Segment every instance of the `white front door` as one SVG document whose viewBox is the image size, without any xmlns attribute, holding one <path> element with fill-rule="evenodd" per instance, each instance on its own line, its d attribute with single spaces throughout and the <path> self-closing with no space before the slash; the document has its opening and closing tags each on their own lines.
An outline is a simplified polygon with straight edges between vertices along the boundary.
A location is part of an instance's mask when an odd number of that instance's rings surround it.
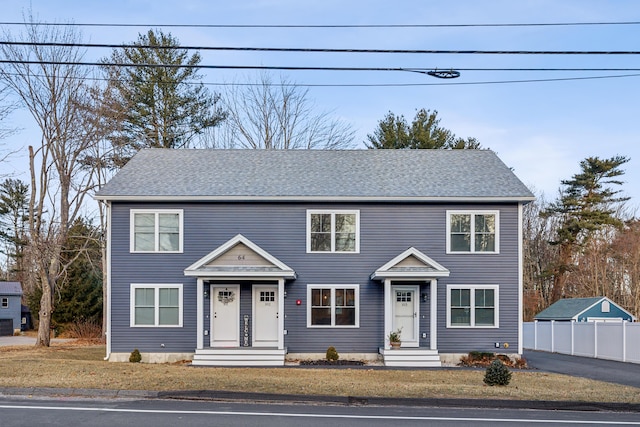
<svg viewBox="0 0 640 427">
<path fill-rule="evenodd" d="M 229 285 L 217 286 L 212 286 L 211 297 L 211 347 L 239 347 L 239 315 L 240 285 Z"/>
<path fill-rule="evenodd" d="M 417 286 L 393 286 L 392 291 L 392 296 L 393 332 L 401 328 L 401 337 L 402 347 L 418 347 L 418 327 L 419 313 L 418 294 L 419 290 Z"/>
<path fill-rule="evenodd" d="M 278 287 L 275 285 L 253 285 L 253 302 L 254 306 L 253 325 L 253 338 L 252 347 L 278 347 L 278 309 L 279 305 L 278 296 Z"/>
</svg>

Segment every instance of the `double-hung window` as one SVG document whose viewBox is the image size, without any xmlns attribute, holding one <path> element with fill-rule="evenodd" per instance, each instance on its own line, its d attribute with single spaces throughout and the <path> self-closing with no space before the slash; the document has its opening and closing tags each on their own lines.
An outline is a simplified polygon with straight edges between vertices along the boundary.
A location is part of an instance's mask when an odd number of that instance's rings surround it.
<svg viewBox="0 0 640 427">
<path fill-rule="evenodd" d="M 183 238 L 183 210 L 132 210 L 130 223 L 131 233 L 130 252 L 182 252 Z"/>
<path fill-rule="evenodd" d="M 359 211 L 321 210 L 307 210 L 307 252 L 340 253 L 359 253 Z"/>
<path fill-rule="evenodd" d="M 498 326 L 498 285 L 447 285 L 447 326 L 452 328 L 459 327 L 494 328 Z"/>
<path fill-rule="evenodd" d="M 499 253 L 499 211 L 447 211 L 447 253 Z"/>
<path fill-rule="evenodd" d="M 356 285 L 309 285 L 307 299 L 308 303 L 307 322 L 308 327 L 359 327 L 359 287 Z"/>
<path fill-rule="evenodd" d="M 182 284 L 171 285 L 143 284 L 131 284 L 131 302 L 130 327 L 182 327 L 183 302 L 183 295 Z"/>
<path fill-rule="evenodd" d="M 0 298 L 0 308 L 9 308 L 9 298 L 7 297 L 4 297 Z"/>
</svg>

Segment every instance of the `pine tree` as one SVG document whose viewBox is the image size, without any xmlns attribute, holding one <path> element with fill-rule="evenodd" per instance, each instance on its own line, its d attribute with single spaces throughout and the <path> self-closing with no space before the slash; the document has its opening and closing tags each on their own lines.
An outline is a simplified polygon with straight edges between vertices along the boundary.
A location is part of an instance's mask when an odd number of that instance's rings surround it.
<svg viewBox="0 0 640 427">
<path fill-rule="evenodd" d="M 549 243 L 559 246 L 557 260 L 554 264 L 551 272 L 554 278 L 552 297 L 553 302 L 565 296 L 566 273 L 572 271 L 574 255 L 589 241 L 592 234 L 608 226 L 620 227 L 624 224 L 616 215 L 619 204 L 625 202 L 629 197 L 619 197 L 620 190 L 615 190 L 610 186 L 620 186 L 623 182 L 618 179 L 625 172 L 619 167 L 630 160 L 622 155 L 603 160 L 592 156 L 580 162 L 581 172 L 575 175 L 569 180 L 562 180 L 563 189 L 559 199 L 546 210 L 542 215 L 550 216 L 557 215 L 560 220 L 560 226 L 557 230 L 555 239 Z"/>
</svg>

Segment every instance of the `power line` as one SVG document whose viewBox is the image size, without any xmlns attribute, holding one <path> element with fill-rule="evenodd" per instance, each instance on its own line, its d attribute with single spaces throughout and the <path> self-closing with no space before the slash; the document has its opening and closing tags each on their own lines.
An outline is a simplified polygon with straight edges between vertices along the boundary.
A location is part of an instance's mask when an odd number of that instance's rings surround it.
<svg viewBox="0 0 640 427">
<path fill-rule="evenodd" d="M 347 83 L 343 84 L 337 83 L 275 83 L 271 83 L 270 86 L 287 87 L 337 87 L 341 88 L 358 87 L 406 87 L 439 86 L 474 85 L 508 84 L 523 83 L 536 83 L 566 81 L 596 80 L 635 77 L 640 77 L 639 73 L 632 74 L 612 75 L 556 78 L 530 79 L 485 81 L 463 82 L 425 83 Z M 262 83 L 194 82 L 188 82 L 187 85 L 224 86 L 262 86 Z M 125 81 L 121 79 L 106 78 L 83 76 L 85 77 L 69 77 L 73 79 L 79 79 L 93 81 Z M 6 75 L 17 76 L 25 76 L 21 73 L 5 73 Z M 34 77 L 46 77 L 45 75 L 37 74 L 29 74 Z M 156 84 L 163 85 L 162 81 Z"/>
<path fill-rule="evenodd" d="M 223 51 L 253 51 L 276 52 L 317 53 L 337 53 L 416 54 L 466 54 L 509 55 L 639 55 L 640 51 L 580 51 L 566 50 L 560 51 L 538 50 L 449 50 L 427 49 L 374 49 L 338 48 L 293 48 L 271 47 L 243 47 L 221 46 L 171 46 L 124 44 L 89 43 L 30 42 L 8 41 L 0 41 L 0 45 L 51 47 L 75 47 L 98 48 L 134 48 L 155 49 L 159 50 L 168 49 Z"/>
<path fill-rule="evenodd" d="M 139 68 L 164 68 L 177 69 L 184 68 L 207 69 L 265 70 L 278 71 L 354 71 L 393 72 L 409 72 L 425 74 L 435 69 L 446 70 L 450 68 L 446 67 L 332 67 L 310 66 L 280 66 L 248 65 L 214 65 L 200 64 L 196 65 L 182 64 L 145 64 L 101 62 L 62 61 L 10 60 L 1 59 L 0 64 L 51 65 L 86 66 Z M 560 71 L 571 72 L 625 72 L 640 71 L 640 68 L 465 68 L 455 67 L 455 71 L 509 71 L 532 72 L 556 72 Z"/>
<path fill-rule="evenodd" d="M 225 29 L 236 28 L 240 29 L 251 28 L 276 29 L 321 29 L 354 28 L 448 28 L 499 27 L 543 27 L 566 26 L 596 26 L 639 25 L 640 21 L 597 21 L 593 22 L 567 22 L 545 23 L 481 23 L 459 24 L 323 24 L 319 25 L 309 24 L 162 24 L 140 23 L 73 23 L 37 22 L 32 23 L 18 22 L 0 22 L 0 25 L 13 26 L 33 25 L 40 26 L 69 26 L 92 27 L 153 27 L 182 28 L 221 28 Z"/>
</svg>

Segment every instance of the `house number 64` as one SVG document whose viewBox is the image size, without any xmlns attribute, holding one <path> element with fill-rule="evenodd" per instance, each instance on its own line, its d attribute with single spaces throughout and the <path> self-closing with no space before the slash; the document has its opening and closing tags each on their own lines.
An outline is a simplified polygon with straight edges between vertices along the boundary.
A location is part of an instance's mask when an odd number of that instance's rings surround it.
<svg viewBox="0 0 640 427">
<path fill-rule="evenodd" d="M 245 255 L 239 255 L 238 254 L 237 259 L 241 261 L 244 260 L 245 260 Z"/>
</svg>

